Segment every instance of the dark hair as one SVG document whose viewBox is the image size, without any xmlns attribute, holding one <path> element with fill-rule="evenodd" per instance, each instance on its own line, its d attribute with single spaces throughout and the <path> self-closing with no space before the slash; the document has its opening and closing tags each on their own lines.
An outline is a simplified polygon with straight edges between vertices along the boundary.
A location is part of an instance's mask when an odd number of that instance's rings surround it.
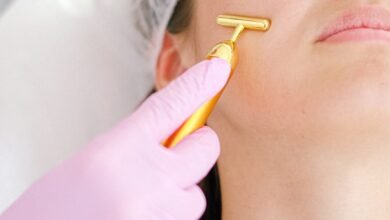
<svg viewBox="0 0 390 220">
<path fill-rule="evenodd" d="M 195 0 L 179 0 L 173 12 L 173 14 L 169 22 L 166 30 L 172 34 L 177 34 L 182 32 L 186 30 L 190 25 L 192 19 L 193 11 L 193 1 Z"/>
<path fill-rule="evenodd" d="M 217 165 L 215 165 L 206 177 L 206 178 L 201 181 L 200 186 L 204 192 L 206 196 L 207 202 L 207 208 L 204 215 L 202 216 L 201 220 L 221 220 L 221 198 L 219 178 Z M 192 17 L 193 6 L 194 0 L 180 0 L 176 6 L 172 16 L 169 22 L 167 27 L 167 31 L 172 34 L 178 34 L 184 32 L 190 25 Z"/>
</svg>

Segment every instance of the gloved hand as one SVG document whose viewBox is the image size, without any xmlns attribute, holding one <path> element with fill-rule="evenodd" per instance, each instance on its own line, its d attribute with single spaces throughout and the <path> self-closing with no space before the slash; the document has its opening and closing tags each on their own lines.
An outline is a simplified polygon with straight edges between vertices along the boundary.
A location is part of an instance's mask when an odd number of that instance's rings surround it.
<svg viewBox="0 0 390 220">
<path fill-rule="evenodd" d="M 214 131 L 208 127 L 203 127 L 185 139 L 173 149 L 166 149 L 160 143 L 171 134 L 200 106 L 215 95 L 222 89 L 228 78 L 230 67 L 226 62 L 220 59 L 214 59 L 210 61 L 204 61 L 189 70 L 161 91 L 154 94 L 148 99 L 129 117 L 124 120 L 111 130 L 97 138 L 83 149 L 79 153 L 50 172 L 30 187 L 0 218 L 2 220 L 19 220 L 23 219 L 36 220 L 121 220 L 176 219 L 180 220 L 197 219 L 201 216 L 205 209 L 206 203 L 204 195 L 197 183 L 204 178 L 215 163 L 219 155 L 220 149 L 218 138 Z"/>
</svg>

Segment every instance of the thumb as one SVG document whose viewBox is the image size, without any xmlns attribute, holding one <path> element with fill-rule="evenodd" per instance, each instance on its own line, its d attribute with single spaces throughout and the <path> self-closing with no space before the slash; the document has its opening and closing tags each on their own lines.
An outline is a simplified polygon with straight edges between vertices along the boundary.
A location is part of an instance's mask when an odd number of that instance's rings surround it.
<svg viewBox="0 0 390 220">
<path fill-rule="evenodd" d="M 140 128 L 149 133 L 156 141 L 162 141 L 171 134 L 188 118 L 200 107 L 223 89 L 229 77 L 230 70 L 230 66 L 225 60 L 218 58 L 201 62 L 188 70 L 165 88 L 149 97 L 136 111 L 132 116 L 132 121 L 136 122 Z"/>
</svg>

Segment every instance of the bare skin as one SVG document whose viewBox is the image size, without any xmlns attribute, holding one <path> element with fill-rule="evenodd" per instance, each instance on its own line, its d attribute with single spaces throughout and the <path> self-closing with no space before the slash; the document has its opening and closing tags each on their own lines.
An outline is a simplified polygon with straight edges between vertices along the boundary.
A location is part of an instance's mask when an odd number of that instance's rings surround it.
<svg viewBox="0 0 390 220">
<path fill-rule="evenodd" d="M 349 42 L 334 44 L 316 42 L 317 37 L 328 23 L 345 10 L 360 6 L 376 6 L 390 9 L 390 0 L 363 1 L 351 0 L 336 1 L 329 0 L 196 0 L 193 22 L 187 32 L 177 36 L 166 35 L 157 69 L 156 86 L 162 88 L 185 69 L 200 61 L 216 42 L 229 38 L 232 30 L 217 26 L 214 21 L 217 14 L 228 13 L 252 16 L 270 17 L 274 24 L 269 33 L 245 32 L 238 42 L 240 61 L 234 77 L 208 123 L 219 135 L 222 145 L 222 152 L 219 163 L 223 205 L 223 219 L 273 219 L 311 220 L 334 219 L 352 220 L 369 219 L 390 219 L 390 131 L 390 43 L 382 41 Z"/>
</svg>

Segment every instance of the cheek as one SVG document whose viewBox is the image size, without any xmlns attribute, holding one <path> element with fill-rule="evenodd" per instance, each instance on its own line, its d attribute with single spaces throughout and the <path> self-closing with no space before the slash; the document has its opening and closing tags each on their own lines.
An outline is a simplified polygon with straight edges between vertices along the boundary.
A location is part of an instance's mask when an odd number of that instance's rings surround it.
<svg viewBox="0 0 390 220">
<path fill-rule="evenodd" d="M 214 115 L 223 116 L 238 129 L 242 131 L 249 127 L 284 129 L 289 124 L 293 125 L 302 116 L 302 104 L 307 93 L 305 86 L 310 79 L 301 77 L 307 69 L 303 70 L 302 66 L 308 66 L 303 62 L 310 62 L 302 58 L 308 53 L 297 49 L 303 40 L 301 32 L 294 30 L 299 24 L 293 22 L 301 19 L 291 19 L 302 14 L 291 8 L 293 4 L 288 4 L 284 1 L 248 1 L 240 7 L 233 4 L 218 7 L 214 4 L 208 4 L 208 14 L 196 17 L 196 32 L 195 36 L 199 61 L 216 42 L 229 38 L 233 30 L 228 28 L 221 28 L 214 24 L 210 24 L 221 11 L 230 11 L 237 14 L 270 17 L 274 19 L 275 26 L 267 33 L 248 31 L 243 33 L 238 43 L 239 59 L 239 65 L 233 78 L 218 106 Z M 198 10 L 202 9 L 207 4 L 199 4 Z M 214 33 L 206 36 L 201 33 Z M 299 9 L 304 11 L 306 6 Z M 301 6 L 306 5 L 302 2 Z"/>
<path fill-rule="evenodd" d="M 273 62 L 272 58 L 266 61 L 275 64 L 271 66 L 262 65 L 254 60 L 242 61 L 240 66 L 232 79 L 219 103 L 216 113 L 222 115 L 238 130 L 250 132 L 246 130 L 266 132 L 266 130 L 281 131 L 292 127 L 296 130 L 299 123 L 305 115 L 304 105 L 308 93 L 304 82 L 298 78 L 293 77 L 294 72 L 290 69 L 295 65 L 286 65 L 276 65 L 279 62 Z"/>
<path fill-rule="evenodd" d="M 248 128 L 263 132 L 274 131 L 297 130 L 303 120 L 307 117 L 307 113 L 305 109 L 307 105 L 315 105 L 315 100 L 311 103 L 307 103 L 311 93 L 312 85 L 317 84 L 315 77 L 316 67 L 311 63 L 309 50 L 300 46 L 298 37 L 292 37 L 285 39 L 281 37 L 272 37 L 272 32 L 267 35 L 261 36 L 261 40 L 255 39 L 260 36 L 255 34 L 245 36 L 239 44 L 239 65 L 220 103 L 218 111 L 226 117 L 236 127 L 241 130 L 249 132 Z"/>
<path fill-rule="evenodd" d="M 331 5 L 326 2 L 304 0 L 290 1 L 245 1 L 241 8 L 236 0 L 234 4 L 222 4 L 220 0 L 207 5 L 205 0 L 199 0 L 205 3 L 200 4 L 207 13 L 199 13 L 195 23 L 196 29 L 195 37 L 198 54 L 197 59 L 201 60 L 208 51 L 216 42 L 229 38 L 232 32 L 230 28 L 219 28 L 214 22 L 216 16 L 222 12 L 233 12 L 237 14 L 249 15 L 268 16 L 273 19 L 273 26 L 268 33 L 260 33 L 247 31 L 243 33 L 238 43 L 239 57 L 239 65 L 232 79 L 209 122 L 210 125 L 222 130 L 230 129 L 236 133 L 255 136 L 259 133 L 265 134 L 270 133 L 296 134 L 307 133 L 318 135 L 338 133 L 344 135 L 347 131 L 356 132 L 358 128 L 382 129 L 390 123 L 390 51 L 390 47 L 368 45 L 364 46 L 354 44 L 349 46 L 331 47 L 321 47 L 314 44 L 313 33 L 317 31 L 316 27 L 320 19 L 318 15 L 325 11 L 325 15 L 335 9 L 317 6 L 321 3 Z M 317 5 L 316 9 L 309 8 Z M 250 3 L 254 7 L 247 7 Z M 265 12 L 264 8 L 271 9 Z"/>
</svg>

